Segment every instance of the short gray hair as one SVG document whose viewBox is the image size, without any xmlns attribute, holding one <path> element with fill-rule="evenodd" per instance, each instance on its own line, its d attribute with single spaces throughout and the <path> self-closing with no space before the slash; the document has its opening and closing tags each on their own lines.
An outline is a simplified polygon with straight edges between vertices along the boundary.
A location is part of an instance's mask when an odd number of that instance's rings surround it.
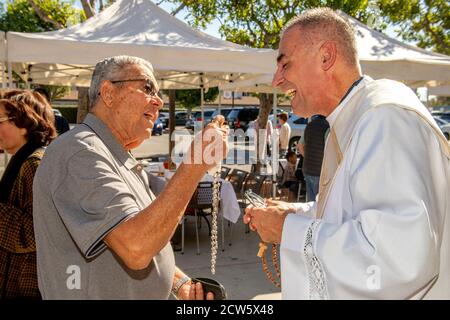
<svg viewBox="0 0 450 320">
<path fill-rule="evenodd" d="M 354 29 L 350 23 L 336 12 L 330 8 L 313 8 L 305 11 L 301 14 L 288 22 L 283 29 L 281 36 L 293 27 L 299 27 L 309 35 L 314 32 L 319 35 L 320 39 L 318 40 L 332 40 L 337 41 L 338 45 L 342 51 L 345 61 L 350 65 L 358 65 L 358 60 L 357 49 Z"/>
<path fill-rule="evenodd" d="M 106 58 L 96 64 L 92 77 L 91 84 L 89 90 L 89 109 L 92 109 L 96 103 L 99 96 L 101 85 L 105 80 L 117 80 L 118 76 L 122 76 L 122 74 L 126 68 L 126 67 L 135 65 L 136 66 L 140 66 L 149 69 L 153 74 L 153 68 L 151 63 L 141 58 L 132 56 L 123 55 L 117 56 Z"/>
</svg>

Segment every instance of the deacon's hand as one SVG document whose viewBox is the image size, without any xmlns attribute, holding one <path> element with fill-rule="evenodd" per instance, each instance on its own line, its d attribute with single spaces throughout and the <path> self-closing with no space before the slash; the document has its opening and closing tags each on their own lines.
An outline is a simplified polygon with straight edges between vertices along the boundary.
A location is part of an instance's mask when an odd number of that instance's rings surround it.
<svg viewBox="0 0 450 320">
<path fill-rule="evenodd" d="M 276 207 L 280 210 L 285 212 L 286 213 L 295 213 L 297 210 L 297 208 L 291 203 L 286 202 L 277 200 L 274 200 L 271 198 L 267 199 L 266 200 L 266 205 L 269 207 Z"/>
<path fill-rule="evenodd" d="M 281 238 L 283 226 L 286 217 L 288 213 L 283 209 L 278 206 L 271 206 L 264 208 L 249 206 L 245 210 L 245 214 L 243 218 L 245 224 L 249 224 L 251 229 L 258 232 L 259 235 L 262 240 L 267 243 L 273 243 L 277 244 L 281 243 Z"/>
<path fill-rule="evenodd" d="M 204 293 L 201 282 L 196 282 L 198 283 L 194 284 L 190 281 L 189 281 L 182 286 L 181 286 L 180 290 L 179 290 L 177 298 L 181 300 L 204 300 Z M 206 300 L 214 300 L 214 295 L 212 292 L 208 292 L 206 298 Z"/>
</svg>

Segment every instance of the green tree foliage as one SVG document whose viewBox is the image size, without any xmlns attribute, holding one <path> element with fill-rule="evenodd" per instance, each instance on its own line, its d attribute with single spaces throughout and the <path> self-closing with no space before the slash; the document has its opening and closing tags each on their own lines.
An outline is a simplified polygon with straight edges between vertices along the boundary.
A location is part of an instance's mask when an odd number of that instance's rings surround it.
<svg viewBox="0 0 450 320">
<path fill-rule="evenodd" d="M 175 96 L 178 104 L 183 107 L 191 110 L 192 108 L 199 107 L 201 102 L 201 96 L 200 89 L 187 89 L 185 90 L 176 90 Z M 216 86 L 215 88 L 209 88 L 209 90 L 205 92 L 204 97 L 204 101 L 207 102 L 213 101 L 217 98 L 219 90 Z"/>
<path fill-rule="evenodd" d="M 437 52 L 450 55 L 450 3 L 446 0 L 380 0 L 377 3 L 387 22 L 395 25 L 397 34 L 405 40 L 413 42 L 418 46 L 422 48 L 429 48 Z"/>
<path fill-rule="evenodd" d="M 5 31 L 26 32 L 38 32 L 51 31 L 60 28 L 67 27 L 73 24 L 77 24 L 85 19 L 84 12 L 73 7 L 74 1 L 46 0 L 34 0 L 33 3 L 38 6 L 40 16 L 29 2 L 31 1 L 23 0 L 14 0 L 2 5 L 0 16 L 0 29 Z M 59 98 L 70 92 L 70 88 L 63 86 L 44 86 L 32 85 L 32 87 L 45 87 L 45 90 L 49 93 L 51 100 Z M 14 73 L 14 78 L 20 87 L 24 87 L 24 83 L 23 79 Z"/>
<path fill-rule="evenodd" d="M 58 29 L 58 25 L 63 28 L 80 22 L 84 20 L 85 16 L 83 11 L 75 8 L 73 5 L 75 1 L 73 0 L 34 0 L 34 3 L 39 7 L 41 11 L 47 18 L 54 22 L 43 21 L 39 16 L 27 0 L 14 0 L 1 5 L 3 5 L 2 11 L 0 15 L 0 29 L 5 31 L 28 32 L 39 32 L 50 31 Z"/>
<path fill-rule="evenodd" d="M 257 48 L 277 48 L 279 41 L 279 34 L 285 24 L 291 19 L 306 9 L 321 6 L 328 6 L 335 9 L 339 9 L 364 22 L 369 18 L 366 9 L 368 5 L 368 0 L 330 0 L 326 1 L 314 0 L 308 0 L 304 1 L 296 0 L 164 0 L 177 5 L 183 5 L 189 14 L 188 19 L 189 23 L 195 27 L 200 28 L 204 28 L 216 18 L 221 24 L 219 31 L 222 36 L 230 41 L 244 45 Z"/>
<path fill-rule="evenodd" d="M 450 4 L 447 0 L 311 0 L 167 0 L 162 0 L 178 6 L 175 12 L 184 12 L 177 9 L 182 8 L 188 12 L 188 21 L 192 26 L 203 29 L 217 18 L 221 26 L 219 30 L 221 36 L 232 42 L 257 48 L 278 48 L 279 34 L 286 22 L 306 9 L 325 6 L 340 10 L 380 31 L 385 30 L 389 25 L 397 28 L 397 34 L 407 41 L 415 42 L 419 47 L 432 49 L 445 54 L 450 54 L 449 30 L 450 26 Z"/>
</svg>

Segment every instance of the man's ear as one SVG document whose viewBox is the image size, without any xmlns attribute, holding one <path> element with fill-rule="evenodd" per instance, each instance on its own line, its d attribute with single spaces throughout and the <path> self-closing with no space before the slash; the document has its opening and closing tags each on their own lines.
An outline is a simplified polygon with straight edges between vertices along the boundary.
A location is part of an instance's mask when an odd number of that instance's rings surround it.
<svg viewBox="0 0 450 320">
<path fill-rule="evenodd" d="M 107 80 L 102 82 L 100 89 L 100 97 L 105 105 L 108 107 L 111 107 L 112 105 L 114 90 L 113 84 L 109 81 Z"/>
<path fill-rule="evenodd" d="M 337 55 L 337 50 L 336 43 L 333 41 L 327 41 L 321 46 L 320 50 L 321 66 L 324 71 L 328 71 L 335 63 Z"/>
</svg>

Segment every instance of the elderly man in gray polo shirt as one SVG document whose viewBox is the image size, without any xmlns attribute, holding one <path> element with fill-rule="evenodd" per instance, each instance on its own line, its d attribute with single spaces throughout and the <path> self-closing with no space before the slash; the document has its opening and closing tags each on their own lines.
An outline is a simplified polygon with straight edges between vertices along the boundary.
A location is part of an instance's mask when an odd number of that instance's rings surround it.
<svg viewBox="0 0 450 320">
<path fill-rule="evenodd" d="M 164 102 L 158 97 L 158 86 L 154 78 L 151 63 L 139 58 L 126 56 L 118 56 L 103 60 L 96 65 L 89 92 L 90 110 L 83 123 L 60 137 L 49 146 L 34 179 L 33 200 L 34 225 L 37 249 L 38 281 L 43 299 L 167 299 L 172 291 L 178 299 L 203 299 L 203 291 L 200 284 L 192 285 L 190 279 L 175 265 L 173 252 L 169 241 L 200 179 L 215 164 L 202 158 L 199 163 L 183 163 L 160 195 L 156 199 L 149 188 L 147 178 L 138 162 L 129 152 L 151 136 L 152 127 Z M 228 150 L 227 139 L 227 129 L 215 124 L 207 126 L 203 131 L 219 135 L 219 147 L 225 156 Z M 204 148 L 209 144 L 200 139 L 200 145 Z M 213 298 L 209 292 L 207 298 Z"/>
</svg>

